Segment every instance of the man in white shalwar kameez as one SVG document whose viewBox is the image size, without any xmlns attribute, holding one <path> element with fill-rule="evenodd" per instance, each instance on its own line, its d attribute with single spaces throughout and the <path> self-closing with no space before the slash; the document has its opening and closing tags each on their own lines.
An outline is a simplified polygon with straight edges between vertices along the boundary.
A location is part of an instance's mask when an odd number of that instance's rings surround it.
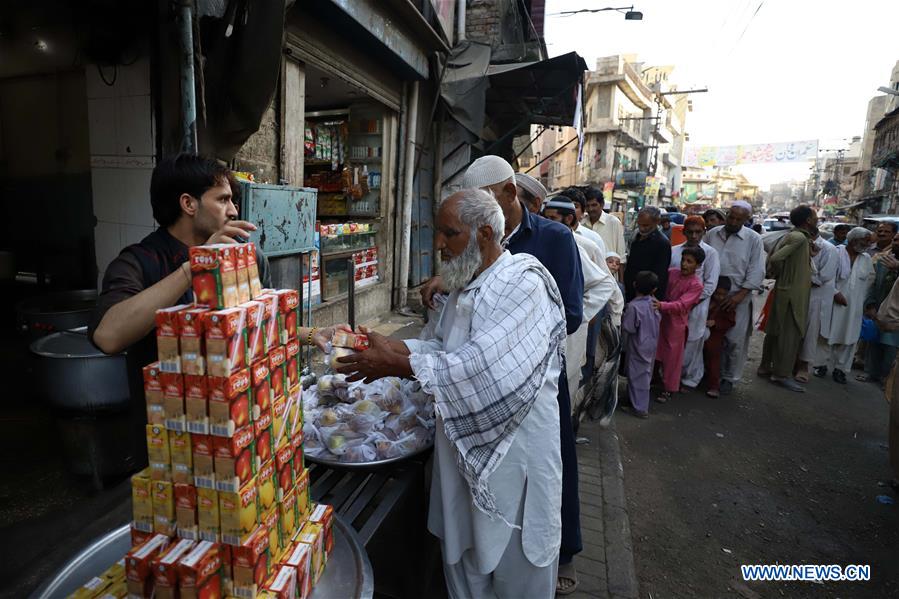
<svg viewBox="0 0 899 599">
<path fill-rule="evenodd" d="M 550 598 L 555 595 L 557 562 L 561 539 L 562 468 L 557 394 L 566 334 L 566 321 L 560 294 L 549 272 L 531 255 L 505 252 L 500 245 L 504 229 L 503 213 L 493 196 L 480 190 L 464 190 L 448 198 L 439 208 L 434 247 L 441 254 L 443 285 L 450 292 L 431 339 L 395 341 L 370 333 L 371 349 L 340 359 L 346 365 L 338 369 L 356 380 L 392 376 L 415 377 L 434 399 L 438 417 L 428 527 L 441 541 L 448 594 L 453 598 Z"/>
<path fill-rule="evenodd" d="M 815 364 L 819 343 L 826 343 L 830 336 L 830 331 L 834 296 L 836 292 L 835 284 L 840 260 L 837 247 L 816 234 L 813 243 L 818 249 L 818 253 L 812 257 L 813 270 L 811 279 L 812 287 L 810 294 L 807 327 L 799 355 L 800 362 L 796 378 L 801 382 L 808 382 L 808 367 Z"/>
<path fill-rule="evenodd" d="M 700 247 L 705 253 L 705 259 L 696 272 L 703 284 L 703 290 L 698 304 L 691 309 L 688 321 L 688 332 L 684 353 L 681 382 L 682 386 L 693 388 L 697 387 L 703 379 L 704 369 L 703 346 L 708 333 L 707 320 L 710 299 L 717 286 L 720 272 L 720 266 L 717 252 L 713 247 L 702 241 L 705 230 L 705 221 L 699 216 L 686 217 L 683 227 L 683 232 L 687 240 L 684 244 L 673 246 L 671 253 L 671 266 L 679 268 L 684 247 Z"/>
</svg>

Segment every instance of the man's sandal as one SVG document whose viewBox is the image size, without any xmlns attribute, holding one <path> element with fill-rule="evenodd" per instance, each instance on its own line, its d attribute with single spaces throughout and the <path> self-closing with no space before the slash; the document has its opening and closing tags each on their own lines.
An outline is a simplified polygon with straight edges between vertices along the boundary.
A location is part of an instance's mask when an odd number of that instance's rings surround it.
<svg viewBox="0 0 899 599">
<path fill-rule="evenodd" d="M 578 586 L 577 576 L 575 566 L 573 562 L 567 564 L 561 565 L 558 567 L 556 594 L 559 595 L 567 595 L 576 591 Z"/>
</svg>

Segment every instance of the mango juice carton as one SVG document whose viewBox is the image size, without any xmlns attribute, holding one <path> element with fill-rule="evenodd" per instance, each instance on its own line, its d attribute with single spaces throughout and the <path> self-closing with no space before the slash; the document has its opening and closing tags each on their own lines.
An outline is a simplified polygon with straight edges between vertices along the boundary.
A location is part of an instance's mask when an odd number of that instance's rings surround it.
<svg viewBox="0 0 899 599">
<path fill-rule="evenodd" d="M 93 577 L 82 585 L 81 587 L 68 596 L 68 599 L 92 599 L 102 595 L 111 584 L 111 581 L 102 577 Z"/>
<path fill-rule="evenodd" d="M 261 511 L 267 511 L 273 507 L 275 503 L 277 493 L 276 492 L 277 487 L 275 477 L 276 472 L 275 467 L 275 462 L 272 458 L 267 461 L 262 463 L 257 470 L 257 481 L 259 502 Z"/>
<path fill-rule="evenodd" d="M 178 599 L 178 561 L 194 547 L 194 542 L 186 539 L 181 539 L 170 546 L 156 558 L 152 561 L 152 568 L 155 586 L 155 599 Z"/>
<path fill-rule="evenodd" d="M 196 487 L 192 484 L 180 483 L 175 483 L 174 487 L 175 503 L 175 517 L 177 534 L 179 538 L 197 541 L 199 539 L 198 518 L 198 492 Z"/>
<path fill-rule="evenodd" d="M 252 299 L 257 298 L 262 292 L 262 288 L 260 278 L 255 244 L 249 241 L 246 245 L 247 274 L 250 290 L 250 295 Z"/>
<path fill-rule="evenodd" d="M 160 376 L 163 392 L 163 406 L 166 428 L 172 431 L 186 431 L 185 422 L 184 389 L 183 376 L 179 373 L 162 372 Z"/>
<path fill-rule="evenodd" d="M 231 545 L 241 545 L 247 541 L 258 525 L 258 493 L 255 479 L 251 479 L 246 485 L 237 492 L 219 491 L 219 510 L 222 535 L 222 542 Z"/>
<path fill-rule="evenodd" d="M 297 599 L 307 599 L 312 591 L 312 577 L 311 573 L 312 561 L 312 545 L 304 543 L 296 543 L 284 564 L 296 570 L 297 594 Z"/>
<path fill-rule="evenodd" d="M 206 435 L 192 434 L 191 438 L 193 477 L 194 485 L 200 488 L 215 489 L 214 461 L 214 452 L 213 439 L 211 435 Z"/>
<path fill-rule="evenodd" d="M 237 430 L 251 424 L 252 411 L 251 400 L 251 377 L 249 369 L 243 369 L 227 377 L 219 377 L 215 376 L 207 377 L 209 424 L 211 434 L 216 436 L 229 437 L 233 436 Z"/>
<path fill-rule="evenodd" d="M 276 451 L 282 447 L 290 444 L 289 432 L 286 419 L 287 413 L 287 401 L 286 397 L 283 396 L 274 398 L 272 406 L 273 428 L 273 442 Z"/>
<path fill-rule="evenodd" d="M 206 349 L 206 367 L 208 375 L 216 377 L 227 377 L 242 369 L 247 368 L 246 309 L 236 307 L 231 309 L 216 310 L 205 313 L 204 318 Z"/>
<path fill-rule="evenodd" d="M 178 325 L 179 313 L 192 306 L 185 304 L 157 310 L 155 316 L 158 362 L 160 370 L 164 372 L 181 373 L 181 359 L 180 355 Z"/>
<path fill-rule="evenodd" d="M 333 518 L 334 514 L 332 505 L 322 504 L 313 504 L 313 508 L 309 518 L 310 523 L 321 525 L 323 533 L 323 543 L 326 561 L 333 549 Z"/>
<path fill-rule="evenodd" d="M 173 482 L 178 483 L 193 484 L 192 457 L 192 447 L 190 434 L 186 432 L 170 431 L 168 433 L 169 440 L 172 478 Z"/>
<path fill-rule="evenodd" d="M 283 501 L 285 496 L 293 491 L 295 484 L 293 469 L 293 451 L 292 446 L 288 444 L 277 451 L 275 458 L 275 462 L 277 481 L 277 487 L 276 492 L 278 501 Z"/>
<path fill-rule="evenodd" d="M 156 424 L 150 424 L 146 425 L 147 439 L 148 458 L 151 476 L 152 480 L 171 480 L 170 455 L 168 436 L 168 432 L 164 426 Z"/>
<path fill-rule="evenodd" d="M 149 468 L 147 468 L 131 477 L 132 491 L 132 501 L 133 521 L 132 526 L 138 530 L 145 532 L 152 532 L 153 528 L 152 481 Z"/>
<path fill-rule="evenodd" d="M 295 339 L 290 341 L 285 345 L 286 355 L 285 366 L 286 382 L 288 393 L 290 389 L 299 386 L 300 382 L 299 377 L 300 368 L 299 367 L 299 341 Z"/>
<path fill-rule="evenodd" d="M 215 244 L 213 245 L 191 247 L 189 251 L 192 277 L 192 286 L 197 304 L 216 310 L 235 307 L 240 303 L 238 299 L 236 264 L 236 250 L 233 244 Z"/>
<path fill-rule="evenodd" d="M 310 517 L 311 509 L 309 482 L 309 470 L 304 468 L 301 473 L 297 478 L 295 490 L 297 501 L 297 511 L 298 521 L 301 525 Z"/>
<path fill-rule="evenodd" d="M 362 333 L 355 333 L 339 330 L 334 333 L 333 338 L 331 342 L 333 347 L 338 347 L 347 348 L 359 352 L 369 349 L 370 345 L 368 336 Z"/>
<path fill-rule="evenodd" d="M 232 570 L 233 594 L 237 597 L 252 599 L 256 596 L 257 590 L 261 590 L 270 572 L 272 564 L 270 550 L 268 530 L 263 526 L 258 526 L 244 544 L 231 547 L 232 557 Z"/>
<path fill-rule="evenodd" d="M 187 432 L 194 434 L 209 434 L 208 401 L 208 392 L 207 377 L 203 375 L 184 374 L 185 414 Z"/>
<path fill-rule="evenodd" d="M 158 361 L 143 367 L 144 390 L 147 414 L 147 422 L 150 424 L 164 424 L 164 405 L 162 383 L 160 377 L 161 372 Z"/>
<path fill-rule="evenodd" d="M 213 489 L 203 488 L 197 488 L 197 507 L 198 535 L 201 540 L 213 542 L 218 542 L 221 536 L 218 492 Z"/>
<path fill-rule="evenodd" d="M 299 295 L 298 290 L 287 289 L 283 290 L 276 290 L 274 293 L 278 300 L 280 344 L 286 345 L 288 341 L 297 338 Z"/>
<path fill-rule="evenodd" d="M 299 478 L 305 468 L 304 457 L 304 449 L 302 432 L 301 430 L 300 435 L 294 438 L 296 442 L 292 444 L 294 451 L 294 468 L 295 478 Z"/>
<path fill-rule="evenodd" d="M 295 599 L 296 595 L 297 581 L 296 577 L 297 573 L 295 568 L 282 565 L 277 568 L 272 579 L 265 584 L 265 591 L 270 594 L 274 599 Z"/>
<path fill-rule="evenodd" d="M 280 338 L 278 302 L 278 297 L 271 293 L 264 293 L 255 297 L 254 300 L 263 304 L 264 308 L 263 317 L 264 344 L 265 353 L 268 354 L 276 347 L 280 346 Z"/>
<path fill-rule="evenodd" d="M 247 318 L 247 363 L 251 364 L 266 357 L 265 344 L 265 331 L 264 326 L 265 304 L 258 301 L 249 301 L 241 303 L 239 307 L 246 310 Z"/>
<path fill-rule="evenodd" d="M 236 492 L 251 480 L 256 471 L 255 452 L 255 438 L 254 429 L 252 423 L 236 431 L 233 437 L 213 437 L 215 481 L 217 491 L 225 491 Z"/>
<path fill-rule="evenodd" d="M 127 585 L 129 594 L 141 597 L 150 597 L 153 590 L 152 561 L 167 547 L 170 540 L 168 536 L 157 534 L 139 546 L 132 548 L 127 554 L 125 560 L 125 566 Z"/>
<path fill-rule="evenodd" d="M 152 497 L 154 520 L 154 532 L 170 536 L 174 536 L 175 532 L 175 513 L 174 490 L 172 481 L 153 481 L 152 492 Z"/>
<path fill-rule="evenodd" d="M 272 431 L 273 421 L 272 410 L 266 410 L 260 414 L 253 424 L 255 433 L 255 449 L 256 469 L 258 470 L 264 462 L 271 461 L 274 455 L 274 448 L 273 439 L 274 435 Z"/>
<path fill-rule="evenodd" d="M 205 356 L 205 343 L 204 314 L 210 310 L 205 307 L 192 307 L 178 313 L 178 323 L 179 341 L 181 356 L 181 369 L 184 374 L 199 375 L 206 375 Z"/>
<path fill-rule="evenodd" d="M 272 396 L 270 380 L 269 360 L 263 358 L 250 367 L 253 403 L 253 418 L 257 419 L 261 413 L 271 409 Z"/>
<path fill-rule="evenodd" d="M 235 247 L 235 255 L 238 303 L 248 302 L 251 298 L 247 267 L 247 249 L 246 244 L 237 244 Z"/>
<path fill-rule="evenodd" d="M 185 556 L 178 563 L 179 585 L 180 599 L 217 599 L 223 596 L 222 573 L 222 558 L 218 544 L 206 541 L 201 541 Z"/>
<path fill-rule="evenodd" d="M 286 350 L 284 346 L 275 346 L 268 354 L 270 377 L 270 382 L 272 398 L 282 397 L 286 395 Z"/>
<path fill-rule="evenodd" d="M 143 544 L 152 538 L 156 534 L 151 531 L 148 532 L 137 529 L 132 522 L 130 529 L 130 538 L 132 547 L 137 547 Z"/>
<path fill-rule="evenodd" d="M 323 530 L 320 525 L 308 522 L 303 527 L 297 537 L 297 542 L 307 544 L 311 546 L 311 571 L 313 586 L 317 584 L 324 571 L 327 557 L 324 550 L 324 539 Z"/>
<path fill-rule="evenodd" d="M 285 494 L 278 506 L 279 510 L 282 538 L 292 539 L 297 530 L 296 499 L 295 494 L 292 489 L 289 493 Z"/>
<path fill-rule="evenodd" d="M 272 557 L 275 562 L 280 561 L 285 551 L 285 545 L 289 543 L 289 539 L 283 538 L 281 533 L 280 520 L 280 513 L 277 505 L 272 504 L 272 507 L 265 511 L 260 516 L 261 524 L 266 527 L 269 537 L 269 546 Z"/>
<path fill-rule="evenodd" d="M 303 422 L 302 415 L 302 401 L 301 396 L 302 390 L 300 385 L 296 385 L 288 391 L 288 400 L 287 405 L 288 407 L 286 419 L 288 429 L 287 430 L 291 443 L 294 443 L 298 436 L 302 435 Z"/>
</svg>

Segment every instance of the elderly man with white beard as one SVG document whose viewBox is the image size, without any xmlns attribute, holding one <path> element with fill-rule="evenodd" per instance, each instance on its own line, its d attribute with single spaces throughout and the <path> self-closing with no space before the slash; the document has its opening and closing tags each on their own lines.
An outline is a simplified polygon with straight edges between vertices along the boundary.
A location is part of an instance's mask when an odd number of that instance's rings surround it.
<svg viewBox="0 0 899 599">
<path fill-rule="evenodd" d="M 566 321 L 560 293 L 549 272 L 532 256 L 504 251 L 501 244 L 505 226 L 503 212 L 492 194 L 474 188 L 453 194 L 441 205 L 437 215 L 435 251 L 440 251 L 442 284 L 449 293 L 431 339 L 395 341 L 370 332 L 371 349 L 340 359 L 345 365 L 338 369 L 354 380 L 371 380 L 386 376 L 415 377 L 434 398 L 438 417 L 428 527 L 441 540 L 445 577 L 450 597 L 522 597 L 549 598 L 555 595 L 557 560 L 561 539 L 562 473 L 557 395 L 566 338 Z"/>
</svg>

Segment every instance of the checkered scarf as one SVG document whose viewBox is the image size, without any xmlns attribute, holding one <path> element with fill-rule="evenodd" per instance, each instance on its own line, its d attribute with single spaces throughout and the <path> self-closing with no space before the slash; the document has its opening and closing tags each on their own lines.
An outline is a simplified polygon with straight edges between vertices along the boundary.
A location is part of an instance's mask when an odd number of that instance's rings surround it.
<svg viewBox="0 0 899 599">
<path fill-rule="evenodd" d="M 488 480 L 510 448 L 519 425 L 528 414 L 543 385 L 551 359 L 557 354 L 563 364 L 566 333 L 566 324 L 561 296 L 551 274 L 533 257 L 526 254 L 511 255 L 506 253 L 481 280 L 470 285 L 463 293 L 475 293 L 469 341 L 454 351 L 411 355 L 410 362 L 423 389 L 434 396 L 448 439 L 457 449 L 457 465 L 471 488 L 474 505 L 493 519 L 497 517 L 514 527 L 497 508 Z"/>
</svg>

